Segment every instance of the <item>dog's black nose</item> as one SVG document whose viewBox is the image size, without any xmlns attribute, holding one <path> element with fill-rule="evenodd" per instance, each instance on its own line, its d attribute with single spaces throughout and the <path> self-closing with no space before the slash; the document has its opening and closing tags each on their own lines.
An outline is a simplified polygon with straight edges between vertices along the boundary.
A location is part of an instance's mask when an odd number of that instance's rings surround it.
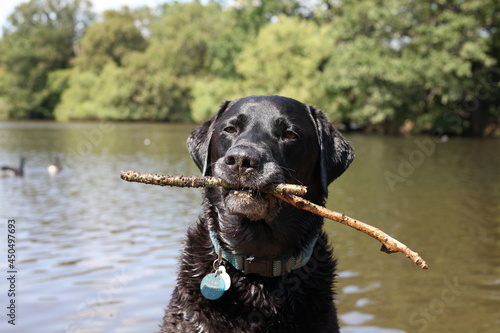
<svg viewBox="0 0 500 333">
<path fill-rule="evenodd" d="M 254 170 L 258 168 L 261 164 L 261 160 L 259 154 L 254 150 L 248 147 L 242 146 L 238 146 L 229 149 L 226 153 L 225 158 L 225 162 L 230 168 L 232 170 L 237 173 L 242 174 L 250 170 Z"/>
</svg>

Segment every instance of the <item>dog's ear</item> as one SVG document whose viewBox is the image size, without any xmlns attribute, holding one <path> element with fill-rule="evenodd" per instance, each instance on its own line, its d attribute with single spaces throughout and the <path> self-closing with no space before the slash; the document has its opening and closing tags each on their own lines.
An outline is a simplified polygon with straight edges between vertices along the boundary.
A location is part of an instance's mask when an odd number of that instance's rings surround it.
<svg viewBox="0 0 500 333">
<path fill-rule="evenodd" d="M 217 113 L 208 120 L 193 131 L 187 140 L 187 147 L 193 160 L 205 177 L 211 174 L 209 156 L 210 145 L 215 123 L 216 121 L 229 105 L 230 101 L 225 101 L 221 106 Z"/>
<path fill-rule="evenodd" d="M 350 143 L 344 139 L 340 132 L 336 129 L 328 119 L 323 111 L 311 106 L 309 108 L 316 126 L 320 149 L 320 157 L 321 179 L 325 196 L 328 194 L 328 185 L 342 174 L 348 167 L 354 158 L 354 152 Z"/>
</svg>

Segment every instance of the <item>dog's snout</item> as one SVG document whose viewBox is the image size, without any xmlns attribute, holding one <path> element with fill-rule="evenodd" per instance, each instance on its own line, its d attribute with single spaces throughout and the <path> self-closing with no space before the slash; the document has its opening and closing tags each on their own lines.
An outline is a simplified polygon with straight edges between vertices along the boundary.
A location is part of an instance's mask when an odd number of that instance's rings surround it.
<svg viewBox="0 0 500 333">
<path fill-rule="evenodd" d="M 232 170 L 237 173 L 241 174 L 246 172 L 250 170 L 254 170 L 258 168 L 261 164 L 261 160 L 259 154 L 254 150 L 248 147 L 240 146 L 238 147 L 234 147 L 228 150 L 225 156 L 224 160 L 226 164 Z"/>
</svg>

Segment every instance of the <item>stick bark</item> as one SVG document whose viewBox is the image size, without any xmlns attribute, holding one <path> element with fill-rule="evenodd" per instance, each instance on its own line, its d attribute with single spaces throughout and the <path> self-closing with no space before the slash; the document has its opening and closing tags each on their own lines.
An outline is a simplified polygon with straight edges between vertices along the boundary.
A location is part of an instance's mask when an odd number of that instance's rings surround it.
<svg viewBox="0 0 500 333">
<path fill-rule="evenodd" d="M 238 185 L 229 183 L 220 178 L 207 176 L 174 176 L 146 173 L 142 173 L 134 171 L 121 171 L 121 179 L 131 182 L 135 182 L 163 186 L 186 187 L 198 188 L 201 187 L 220 187 L 233 188 L 235 189 L 242 187 Z M 307 193 L 307 187 L 305 186 L 293 184 L 269 184 L 258 190 L 262 192 L 288 194 L 302 196 Z"/>
<path fill-rule="evenodd" d="M 423 269 L 428 269 L 427 263 L 420 257 L 418 253 L 413 251 L 404 244 L 395 239 L 379 229 L 368 224 L 345 215 L 325 208 L 300 197 L 293 195 L 273 193 L 274 196 L 294 206 L 299 209 L 305 210 L 328 219 L 341 223 L 364 233 L 376 239 L 382 243 L 381 251 L 390 254 L 390 253 L 401 252 L 414 262 L 417 266 Z"/>
<path fill-rule="evenodd" d="M 305 210 L 325 218 L 335 221 L 353 228 L 366 234 L 376 239 L 382 243 L 381 251 L 388 253 L 402 252 L 418 266 L 423 269 L 428 269 L 427 263 L 420 257 L 418 253 L 413 251 L 404 244 L 395 239 L 379 229 L 368 224 L 345 215 L 325 208 L 300 197 L 306 193 L 306 187 L 293 184 L 270 184 L 258 190 L 264 192 L 269 193 L 301 210 Z M 228 188 L 238 188 L 238 185 L 230 184 L 219 178 L 215 177 L 193 176 L 171 176 L 130 171 L 121 171 L 121 178 L 126 181 L 165 186 L 188 187 L 216 187 L 220 186 Z"/>
</svg>

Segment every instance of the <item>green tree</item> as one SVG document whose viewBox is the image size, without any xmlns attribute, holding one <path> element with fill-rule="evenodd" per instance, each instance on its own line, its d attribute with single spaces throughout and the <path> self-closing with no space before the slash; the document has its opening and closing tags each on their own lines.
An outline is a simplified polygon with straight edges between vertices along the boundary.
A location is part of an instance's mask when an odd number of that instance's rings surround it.
<svg viewBox="0 0 500 333">
<path fill-rule="evenodd" d="M 258 1 L 250 0 L 235 0 L 230 13 L 237 19 L 238 27 L 244 31 L 248 35 L 253 36 L 257 35 L 262 27 L 263 27 L 279 16 L 300 17 L 304 18 L 311 15 L 310 10 L 303 6 L 299 0 L 284 0 L 280 1 L 270 0 L 262 0 Z"/>
<path fill-rule="evenodd" d="M 100 58 L 104 64 L 102 73 L 92 76 L 81 70 L 74 73 L 75 77 L 70 83 L 70 87 L 63 97 L 63 101 L 56 111 L 57 119 L 62 120 L 92 117 L 109 119 L 154 120 L 186 120 L 190 118 L 189 107 L 191 86 L 195 80 L 209 71 L 211 60 L 208 51 L 212 42 L 217 39 L 220 29 L 221 7 L 214 2 L 204 6 L 197 2 L 183 4 L 177 3 L 164 6 L 158 19 L 152 19 L 149 28 L 151 32 L 147 49 L 142 52 L 129 52 L 128 56 L 123 58 L 119 65 L 109 57 Z M 94 112 L 88 108 L 79 108 L 78 103 L 88 97 L 96 103 Z M 86 83 L 82 88 L 79 78 L 80 74 Z M 89 64 L 99 63 L 94 59 L 89 59 Z M 103 35 L 110 29 L 100 29 Z M 116 88 L 118 81 L 121 85 L 120 89 Z"/>
<path fill-rule="evenodd" d="M 238 1 L 235 5 L 227 10 L 223 18 L 225 29 L 217 40 L 211 44 L 212 63 L 209 75 L 197 79 L 192 90 L 193 99 L 191 107 L 194 120 L 200 121 L 209 117 L 218 107 L 222 101 L 239 97 L 249 94 L 283 94 L 316 104 L 320 98 L 315 87 L 318 69 L 328 58 L 328 49 L 323 42 L 330 39 L 325 33 L 327 29 L 322 28 L 310 20 L 306 20 L 302 14 L 307 13 L 300 5 L 298 1 L 277 2 L 273 1 L 263 1 L 255 4 L 249 1 Z"/>
<path fill-rule="evenodd" d="M 55 106 L 57 120 L 96 119 L 203 120 L 215 111 L 223 100 L 259 93 L 287 95 L 325 109 L 333 120 L 370 131 L 397 133 L 403 126 L 416 132 L 433 131 L 461 134 L 495 133 L 500 127 L 500 45 L 499 38 L 500 3 L 492 0 L 382 0 L 308 1 L 238 0 L 225 7 L 224 1 L 166 3 L 154 11 L 146 7 L 132 11 L 126 9 L 104 13 L 103 20 L 91 27 L 81 40 L 83 29 L 91 20 L 88 3 L 83 0 L 32 0 L 13 12 L 0 44 L 0 117 L 50 117 Z"/>
<path fill-rule="evenodd" d="M 88 119 L 127 120 L 187 121 L 189 117 L 187 110 L 187 104 L 189 97 L 189 90 L 182 81 L 167 69 L 156 69 L 146 54 L 138 53 L 130 56 L 124 66 L 119 67 L 112 61 L 108 62 L 100 73 L 75 70 L 72 74 L 68 89 L 64 91 L 60 104 L 56 107 L 55 114 L 57 120 L 62 121 Z"/>
<path fill-rule="evenodd" d="M 133 15 L 127 7 L 119 11 L 112 10 L 103 12 L 104 21 L 93 25 L 87 31 L 81 42 L 80 52 L 75 60 L 75 65 L 83 70 L 91 70 L 99 73 L 110 60 L 120 67 L 123 63 L 123 59 L 131 52 L 136 51 L 145 51 L 147 44 L 146 40 L 139 29 L 135 25 L 135 19 Z"/>
<path fill-rule="evenodd" d="M 219 38 L 223 29 L 225 21 L 221 6 L 215 2 L 210 2 L 206 5 L 203 5 L 198 1 L 187 3 L 183 3 L 165 4 L 162 8 L 162 13 L 158 19 L 151 24 L 152 37 L 151 39 L 157 42 L 154 46 L 157 49 L 159 60 L 163 62 L 164 66 L 173 69 L 178 76 L 205 75 L 209 70 L 213 60 L 209 51 Z"/>
<path fill-rule="evenodd" d="M 241 74 L 245 81 L 243 85 L 246 91 L 252 91 L 267 94 L 279 94 L 291 96 L 308 103 L 317 103 L 321 97 L 316 93 L 317 77 L 323 64 L 329 59 L 333 44 L 325 27 L 318 26 L 315 22 L 298 18 L 280 16 L 277 21 L 262 28 L 254 42 L 246 46 L 237 60 L 237 71 Z"/>
<path fill-rule="evenodd" d="M 8 26 L 4 28 L 4 35 L 0 43 L 0 66 L 4 74 L 0 79 L 0 95 L 9 111 L 9 116 L 15 118 L 36 118 L 51 117 L 53 108 L 58 96 L 54 96 L 54 91 L 49 91 L 47 85 L 48 76 L 51 71 L 70 67 L 70 59 L 74 56 L 73 43 L 92 20 L 92 14 L 90 10 L 90 2 L 77 0 L 32 0 L 16 7 L 15 11 L 8 17 Z"/>
<path fill-rule="evenodd" d="M 326 64 L 321 86 L 325 96 L 330 96 L 332 106 L 340 110 L 346 122 L 377 128 L 382 131 L 396 132 L 403 123 L 410 121 L 416 131 L 435 130 L 456 133 L 473 130 L 471 111 L 467 111 L 466 105 L 476 100 L 478 84 L 498 63 L 489 53 L 488 45 L 493 34 L 484 32 L 484 22 L 491 22 L 495 11 L 488 11 L 482 16 L 478 14 L 485 1 L 420 1 L 387 0 L 378 2 L 366 1 L 344 1 L 342 8 L 332 7 L 333 19 L 330 24 L 336 40 L 335 44 L 336 52 Z M 476 107 L 472 113 L 482 119 L 488 111 L 483 107 Z M 486 6 L 494 6 L 489 1 Z"/>
<path fill-rule="evenodd" d="M 297 0 L 276 1 L 272 0 L 257 1 L 247 0 L 238 0 L 225 10 L 219 20 L 223 25 L 224 29 L 220 33 L 218 38 L 211 43 L 209 52 L 212 60 L 211 73 L 222 78 L 241 78 L 237 71 L 235 62 L 239 55 L 246 46 L 252 44 L 262 28 L 266 27 L 270 23 L 282 16 L 302 18 L 311 16 L 311 9 L 304 6 Z"/>
</svg>

